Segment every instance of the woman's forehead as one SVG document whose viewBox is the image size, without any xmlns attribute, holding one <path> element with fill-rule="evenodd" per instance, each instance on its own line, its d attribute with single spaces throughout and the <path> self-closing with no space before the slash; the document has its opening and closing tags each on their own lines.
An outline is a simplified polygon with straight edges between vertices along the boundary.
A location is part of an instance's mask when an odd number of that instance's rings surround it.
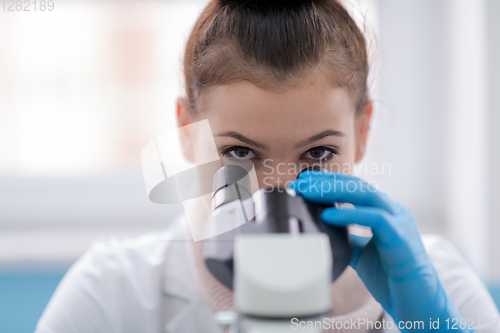
<svg viewBox="0 0 500 333">
<path fill-rule="evenodd" d="M 336 88 L 314 83 L 299 87 L 295 87 L 279 92 L 264 89 L 248 82 L 239 82 L 226 85 L 212 87 L 203 93 L 199 106 L 200 117 L 209 119 L 211 126 L 258 126 L 263 127 L 268 126 L 277 127 L 288 126 L 289 131 L 299 127 L 313 126 L 315 129 L 319 122 L 331 122 L 340 126 L 348 120 L 354 118 L 355 112 L 355 104 L 346 88 Z"/>
</svg>

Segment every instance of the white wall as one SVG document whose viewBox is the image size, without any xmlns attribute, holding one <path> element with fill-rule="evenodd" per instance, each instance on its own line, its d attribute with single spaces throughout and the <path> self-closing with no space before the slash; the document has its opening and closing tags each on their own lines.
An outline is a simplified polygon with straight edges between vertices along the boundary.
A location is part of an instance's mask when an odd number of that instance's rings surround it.
<svg viewBox="0 0 500 333">
<path fill-rule="evenodd" d="M 488 263 L 490 278 L 495 281 L 500 282 L 500 260 L 498 256 L 500 252 L 500 148 L 500 81 L 500 19 L 500 1 L 494 0 L 487 0 L 488 54 L 488 140 L 489 144 L 487 153 L 488 165 L 488 206 L 489 218 L 488 222 L 489 226 L 488 233 L 489 239 L 489 261 Z"/>
<path fill-rule="evenodd" d="M 500 184 L 497 170 L 499 166 L 498 147 L 500 137 L 496 128 L 500 124 L 498 90 L 499 52 L 498 45 L 500 27 L 497 22 L 500 7 L 498 1 L 465 0 L 436 1 L 432 0 L 372 0 L 378 9 L 378 53 L 379 71 L 376 76 L 375 107 L 376 117 L 366 162 L 391 163 L 392 175 L 375 177 L 381 188 L 413 211 L 422 232 L 438 232 L 444 234 L 453 241 L 484 279 L 495 281 L 500 280 L 500 263 L 495 254 L 500 253 L 497 239 L 500 234 L 500 215 L 496 203 L 500 197 L 497 189 Z"/>
<path fill-rule="evenodd" d="M 378 181 L 381 189 L 406 206 L 413 212 L 424 232 L 443 232 L 445 218 L 444 205 L 445 182 L 444 157 L 444 125 L 446 120 L 444 116 L 444 64 L 442 20 L 443 10 L 442 2 L 429 0 L 412 1 L 382 0 L 375 2 L 379 9 L 378 22 L 378 52 L 377 59 L 379 68 L 374 78 L 377 88 L 374 98 L 375 104 L 375 118 L 370 140 L 366 163 L 391 163 L 391 173 L 372 178 Z"/>
<path fill-rule="evenodd" d="M 107 235 L 130 236 L 164 229 L 175 214 L 181 211 L 181 207 L 156 205 L 149 201 L 143 181 L 140 158 L 141 149 L 157 136 L 176 126 L 174 119 L 175 99 L 181 90 L 180 57 L 190 28 L 201 9 L 200 1 L 147 1 L 143 2 L 87 1 L 59 1 L 53 12 L 25 13 L 0 12 L 0 265 L 67 265 L 75 260 L 96 237 Z"/>
</svg>

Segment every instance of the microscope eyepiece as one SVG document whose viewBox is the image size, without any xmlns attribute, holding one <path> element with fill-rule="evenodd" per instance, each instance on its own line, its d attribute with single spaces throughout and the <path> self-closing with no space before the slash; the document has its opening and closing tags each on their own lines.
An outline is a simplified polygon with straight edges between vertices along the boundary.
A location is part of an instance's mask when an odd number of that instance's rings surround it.
<svg viewBox="0 0 500 333">
<path fill-rule="evenodd" d="M 244 200 L 250 198 L 251 196 L 250 178 L 248 176 L 248 172 L 242 167 L 235 165 L 228 165 L 219 169 L 214 176 L 213 186 L 212 209 L 214 210 L 230 202 L 237 200 Z"/>
</svg>

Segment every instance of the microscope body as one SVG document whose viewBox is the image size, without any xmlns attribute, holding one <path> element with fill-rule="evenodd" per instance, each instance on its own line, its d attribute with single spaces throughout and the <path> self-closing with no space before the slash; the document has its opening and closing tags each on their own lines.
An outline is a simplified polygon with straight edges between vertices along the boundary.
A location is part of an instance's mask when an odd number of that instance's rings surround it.
<svg viewBox="0 0 500 333">
<path fill-rule="evenodd" d="M 244 173 L 236 166 L 226 166 L 219 170 L 215 177 L 214 188 L 213 212 L 206 224 L 205 232 L 204 251 L 205 263 L 210 272 L 223 284 L 234 291 L 234 302 L 239 318 L 232 332 L 285 332 L 292 331 L 291 319 L 315 318 L 320 321 L 329 311 L 331 306 L 330 284 L 342 273 L 352 258 L 347 229 L 334 227 L 326 224 L 319 218 L 322 210 L 327 207 L 307 202 L 301 197 L 288 192 L 284 188 L 261 189 L 252 196 L 248 190 L 249 186 Z M 310 330 L 307 332 L 321 332 L 321 330 Z"/>
</svg>

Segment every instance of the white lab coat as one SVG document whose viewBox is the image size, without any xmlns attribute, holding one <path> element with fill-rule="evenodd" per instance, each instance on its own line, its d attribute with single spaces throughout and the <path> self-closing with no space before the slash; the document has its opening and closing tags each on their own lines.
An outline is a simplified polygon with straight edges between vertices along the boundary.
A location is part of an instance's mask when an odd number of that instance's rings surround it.
<svg viewBox="0 0 500 333">
<path fill-rule="evenodd" d="M 101 332 L 106 333 L 130 332 L 153 333 L 161 332 L 178 333 L 220 333 L 208 306 L 201 296 L 194 273 L 194 268 L 188 251 L 186 237 L 186 223 L 182 217 L 177 217 L 164 232 L 149 234 L 133 239 L 121 239 L 114 237 L 107 237 L 96 240 L 91 247 L 68 271 L 57 288 L 38 323 L 36 333 Z M 448 294 L 460 311 L 464 318 L 500 318 L 492 299 L 482 282 L 452 244 L 439 235 L 423 235 L 423 242 Z M 487 332 L 500 332 L 500 329 L 491 329 Z M 384 320 L 393 320 L 386 313 Z"/>
</svg>

